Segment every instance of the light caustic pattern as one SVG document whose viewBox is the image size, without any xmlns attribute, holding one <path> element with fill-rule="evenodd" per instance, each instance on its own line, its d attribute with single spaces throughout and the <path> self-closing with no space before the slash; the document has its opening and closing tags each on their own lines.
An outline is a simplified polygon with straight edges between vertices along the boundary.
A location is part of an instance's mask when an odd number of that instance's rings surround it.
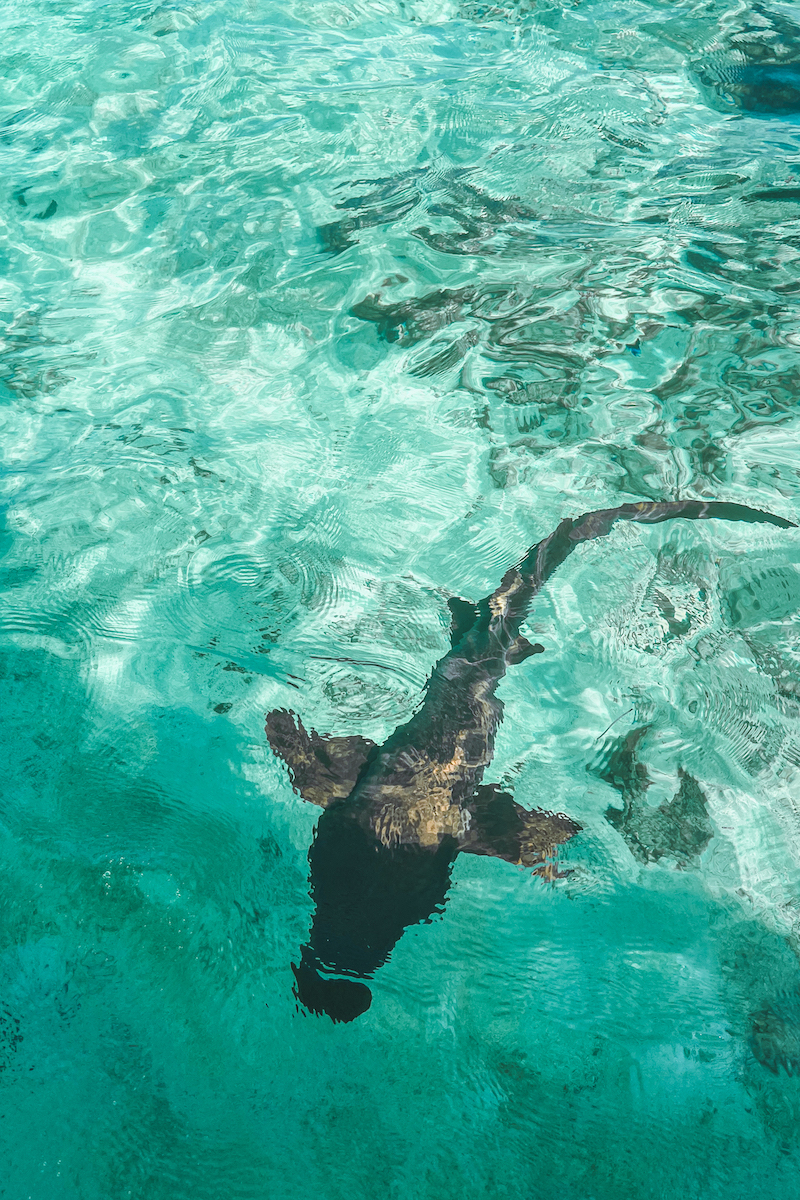
<svg viewBox="0 0 800 1200">
<path fill-rule="evenodd" d="M 537 599 L 527 631 L 547 652 L 512 670 L 500 688 L 506 711 L 492 771 L 522 805 L 565 811 L 584 829 L 560 854 L 561 877 L 548 882 L 493 858 L 459 859 L 444 918 L 409 930 L 373 983 L 373 1008 L 347 1027 L 297 1011 L 290 973 L 311 918 L 306 857 L 318 811 L 300 801 L 264 739 L 264 713 L 289 706 L 319 731 L 383 739 L 418 703 L 429 669 L 447 647 L 448 596 L 484 596 L 521 552 L 568 515 L 639 499 L 730 499 L 798 519 L 799 483 L 800 27 L 794 6 L 771 0 L 525 0 L 308 0 L 6 4 L 0 9 L 0 130 L 2 245 L 0 395 L 0 667 L 3 707 L 0 901 L 0 1105 L 4 1195 L 42 1200 L 391 1197 L 395 1200 L 797 1197 L 800 1086 L 800 673 L 800 540 L 790 531 L 717 522 L 622 528 L 576 551 Z"/>
</svg>

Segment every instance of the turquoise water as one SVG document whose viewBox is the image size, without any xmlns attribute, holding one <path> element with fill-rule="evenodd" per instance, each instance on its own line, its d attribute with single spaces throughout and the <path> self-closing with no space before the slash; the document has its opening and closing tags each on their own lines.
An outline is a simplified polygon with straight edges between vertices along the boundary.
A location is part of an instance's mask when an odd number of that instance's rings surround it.
<svg viewBox="0 0 800 1200">
<path fill-rule="evenodd" d="M 263 734 L 266 712 L 288 706 L 321 732 L 383 739 L 414 711 L 431 666 L 448 648 L 448 596 L 479 597 L 563 516 L 640 499 L 719 498 L 799 517 L 800 431 L 795 403 L 800 345 L 800 18 L 794 5 L 716 0 L 485 4 L 439 0 L 67 4 L 2 6 L 2 357 L 0 361 L 0 666 L 3 706 L 0 905 L 0 1196 L 36 1200 L 334 1200 L 796 1198 L 800 1103 L 800 535 L 719 521 L 622 528 L 574 552 L 537 600 L 527 631 L 547 652 L 511 671 L 500 686 L 506 716 L 490 772 L 522 805 L 563 811 L 583 826 L 547 880 L 494 858 L 459 857 L 444 916 L 408 930 L 374 980 L 371 1010 L 347 1026 L 298 1008 L 291 970 L 311 921 L 307 856 L 319 810 L 297 798 Z"/>
</svg>

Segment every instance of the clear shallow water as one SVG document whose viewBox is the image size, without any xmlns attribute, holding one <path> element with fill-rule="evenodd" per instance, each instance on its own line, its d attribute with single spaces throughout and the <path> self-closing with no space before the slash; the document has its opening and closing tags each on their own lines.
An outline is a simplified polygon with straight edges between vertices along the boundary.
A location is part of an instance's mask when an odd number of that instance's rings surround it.
<svg viewBox="0 0 800 1200">
<path fill-rule="evenodd" d="M 501 688 L 507 711 L 490 777 L 512 785 L 519 803 L 567 811 L 584 829 L 560 854 L 567 876 L 550 885 L 495 859 L 460 857 L 444 918 L 408 931 L 374 981 L 371 1011 L 348 1027 L 297 1013 L 290 968 L 310 922 L 306 856 L 318 811 L 298 800 L 264 740 L 264 713 L 288 705 L 321 731 L 383 738 L 413 711 L 431 664 L 447 649 L 447 595 L 479 596 L 564 514 L 637 499 L 708 495 L 797 516 L 800 458 L 796 415 L 800 33 L 789 5 L 662 4 L 484 5 L 419 4 L 10 5 L 2 10 L 3 285 L 0 664 L 3 685 L 0 1049 L 4 1195 L 15 1198 L 414 1197 L 795 1197 L 800 1089 L 798 626 L 800 547 L 797 534 L 718 523 L 621 529 L 574 554 L 538 600 L 528 628 L 548 652 L 508 674 Z"/>
</svg>

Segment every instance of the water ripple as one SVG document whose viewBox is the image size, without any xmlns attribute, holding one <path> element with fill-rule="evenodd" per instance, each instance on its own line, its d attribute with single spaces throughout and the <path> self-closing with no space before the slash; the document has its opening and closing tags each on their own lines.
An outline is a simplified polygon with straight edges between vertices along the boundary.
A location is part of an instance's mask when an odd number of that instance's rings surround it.
<svg viewBox="0 0 800 1200">
<path fill-rule="evenodd" d="M 322 733 L 383 738 L 415 711 L 432 666 L 448 647 L 448 597 L 477 600 L 564 516 L 647 498 L 725 499 L 798 518 L 797 404 L 800 22 L 785 3 L 597 0 L 550 6 L 517 0 L 279 0 L 248 5 L 35 0 L 0 11 L 3 282 L 0 288 L 0 683 L 3 689 L 0 1055 L 9 1195 L 449 1197 L 531 1190 L 565 1196 L 762 1196 L 793 1200 L 797 1192 L 800 684 L 797 534 L 714 522 L 627 528 L 576 550 L 541 590 L 527 624 L 546 653 L 509 671 L 501 686 L 505 717 L 486 779 L 511 789 L 519 805 L 564 810 L 584 827 L 549 871 L 536 876 L 489 857 L 458 856 L 444 917 L 409 931 L 375 981 L 373 1007 L 355 1024 L 338 1027 L 296 1011 L 291 970 L 311 917 L 307 856 L 318 812 L 296 798 L 264 740 L 264 712 L 290 706 Z"/>
</svg>

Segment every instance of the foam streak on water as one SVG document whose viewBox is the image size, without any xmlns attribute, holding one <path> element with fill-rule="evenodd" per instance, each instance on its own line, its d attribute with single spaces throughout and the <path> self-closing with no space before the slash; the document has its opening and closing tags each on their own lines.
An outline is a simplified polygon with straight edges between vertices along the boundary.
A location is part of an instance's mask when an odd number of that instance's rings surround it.
<svg viewBox="0 0 800 1200">
<path fill-rule="evenodd" d="M 444 916 L 408 931 L 374 981 L 372 1009 L 348 1027 L 297 1011 L 290 974 L 311 917 L 306 858 L 318 812 L 298 798 L 264 738 L 264 713 L 289 706 L 320 732 L 383 738 L 414 711 L 431 665 L 447 649 L 448 596 L 476 599 L 563 516 L 640 499 L 719 498 L 799 518 L 800 17 L 779 0 L 519 0 L 283 0 L 6 4 L 0 7 L 0 337 L 0 849 L 0 1193 L 37 1200 L 373 1200 L 674 1198 L 795 1200 L 800 1162 L 800 540 L 791 531 L 719 522 L 626 527 L 575 552 L 538 598 L 527 631 L 547 652 L 513 669 L 501 686 L 506 712 L 490 774 L 524 806 L 563 810 L 583 827 L 549 882 L 493 858 L 460 857 Z"/>
</svg>

